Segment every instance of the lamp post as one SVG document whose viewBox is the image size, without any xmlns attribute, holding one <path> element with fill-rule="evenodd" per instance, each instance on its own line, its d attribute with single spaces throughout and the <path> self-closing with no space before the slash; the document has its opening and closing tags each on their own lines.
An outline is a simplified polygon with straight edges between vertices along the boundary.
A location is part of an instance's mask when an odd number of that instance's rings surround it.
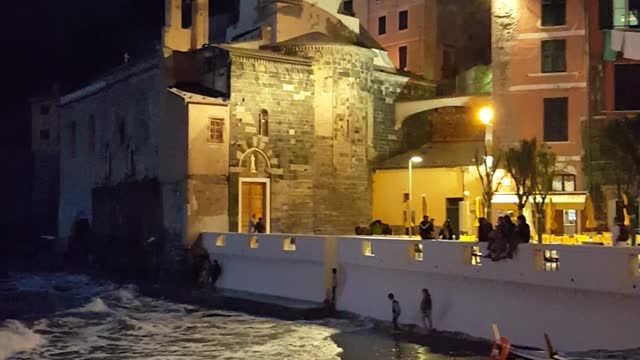
<svg viewBox="0 0 640 360">
<path fill-rule="evenodd" d="M 412 172 L 414 163 L 420 163 L 424 160 L 419 156 L 414 156 L 409 159 L 408 165 L 408 211 L 409 233 L 410 238 L 413 234 L 412 208 Z"/>
<path fill-rule="evenodd" d="M 477 116 L 480 122 L 484 124 L 486 128 L 485 135 L 485 145 L 487 146 L 487 150 L 490 154 L 490 150 L 493 144 L 493 121 L 495 114 L 494 109 L 490 106 L 485 106 L 480 108 L 478 112 Z"/>
<path fill-rule="evenodd" d="M 495 116 L 495 112 L 492 106 L 487 105 L 479 108 L 477 115 L 478 120 L 485 125 L 485 149 L 484 160 L 485 170 L 489 175 L 489 169 L 493 167 L 494 159 L 492 155 L 493 137 L 493 121 Z M 486 189 L 483 189 L 483 197 L 485 201 L 484 208 L 485 213 L 484 216 L 488 218 L 490 222 L 492 221 L 491 216 L 491 202 L 485 198 Z M 492 187 L 493 176 L 491 179 L 487 180 L 489 183 L 488 187 Z M 483 186 L 487 186 L 484 183 Z"/>
</svg>

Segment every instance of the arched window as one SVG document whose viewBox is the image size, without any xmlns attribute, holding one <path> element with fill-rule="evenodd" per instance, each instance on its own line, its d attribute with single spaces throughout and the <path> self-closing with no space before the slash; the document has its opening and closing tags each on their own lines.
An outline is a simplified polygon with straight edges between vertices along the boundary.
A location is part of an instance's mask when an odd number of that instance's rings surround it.
<svg viewBox="0 0 640 360">
<path fill-rule="evenodd" d="M 267 110 L 263 109 L 262 109 L 259 114 L 259 122 L 258 126 L 259 128 L 258 135 L 263 136 L 267 137 L 268 135 L 268 129 L 269 115 Z"/>
<path fill-rule="evenodd" d="M 184 30 L 185 29 L 191 28 L 193 20 L 193 0 L 182 0 L 182 4 L 181 11 L 182 9 L 181 26 Z"/>
</svg>

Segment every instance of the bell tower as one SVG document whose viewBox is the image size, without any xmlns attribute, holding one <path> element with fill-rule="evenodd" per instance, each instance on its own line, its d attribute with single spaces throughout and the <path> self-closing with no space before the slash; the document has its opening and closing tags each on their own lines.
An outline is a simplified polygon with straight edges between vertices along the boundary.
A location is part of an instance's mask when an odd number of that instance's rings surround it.
<svg viewBox="0 0 640 360">
<path fill-rule="evenodd" d="M 165 0 L 165 26 L 163 32 L 163 47 L 168 50 L 172 50 L 184 52 L 200 48 L 209 43 L 209 0 Z"/>
</svg>

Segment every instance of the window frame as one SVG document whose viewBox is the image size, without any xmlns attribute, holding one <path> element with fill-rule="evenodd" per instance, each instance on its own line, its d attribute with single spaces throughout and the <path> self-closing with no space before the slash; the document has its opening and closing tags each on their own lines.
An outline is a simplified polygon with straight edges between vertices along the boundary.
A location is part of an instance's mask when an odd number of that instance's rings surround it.
<svg viewBox="0 0 640 360">
<path fill-rule="evenodd" d="M 540 4 L 541 6 L 541 10 L 540 19 L 541 27 L 546 27 L 563 26 L 567 25 L 567 7 L 566 0 L 541 0 Z M 556 12 L 558 9 L 558 7 L 562 7 L 562 20 L 558 21 L 559 16 Z M 547 21 L 544 21 L 546 17 Z"/>
<path fill-rule="evenodd" d="M 406 9 L 398 12 L 398 31 L 404 31 L 409 29 L 409 18 L 408 9 Z M 403 25 L 403 14 L 407 16 L 404 20 L 404 28 Z"/>
<path fill-rule="evenodd" d="M 398 47 L 398 68 L 401 70 L 406 71 L 404 70 L 408 68 L 408 45 L 402 45 Z M 403 48 L 404 50 L 404 66 L 402 66 L 403 52 Z"/>
<path fill-rule="evenodd" d="M 573 174 L 555 174 L 553 177 L 553 183 L 555 183 L 556 179 L 560 179 L 561 187 L 560 189 L 552 189 L 553 191 L 562 192 L 575 192 L 577 188 L 577 176 Z M 566 184 L 569 182 L 573 183 L 573 190 L 567 190 L 565 184 Z"/>
<path fill-rule="evenodd" d="M 540 67 L 541 73 L 563 73 L 567 71 L 566 50 L 567 39 L 551 39 L 549 40 L 542 40 L 540 43 Z M 554 56 L 561 48 L 561 57 Z M 546 53 L 548 50 L 549 54 Z"/>
<path fill-rule="evenodd" d="M 209 117 L 208 131 L 207 142 L 211 144 L 220 144 L 224 143 L 224 133 L 225 119 L 220 117 Z"/>
<path fill-rule="evenodd" d="M 387 34 L 386 25 L 386 15 L 384 15 L 378 17 L 378 36 L 386 35 Z"/>
<path fill-rule="evenodd" d="M 569 97 L 551 97 L 543 99 L 543 139 L 545 143 L 565 143 L 569 141 Z M 560 119 L 565 123 L 561 130 L 556 124 L 560 118 L 560 115 L 552 115 L 548 118 L 549 113 L 558 114 L 557 108 L 553 108 L 552 106 L 554 102 L 564 105 L 564 119 Z M 562 138 L 558 137 L 558 133 L 562 133 L 564 135 Z"/>
</svg>

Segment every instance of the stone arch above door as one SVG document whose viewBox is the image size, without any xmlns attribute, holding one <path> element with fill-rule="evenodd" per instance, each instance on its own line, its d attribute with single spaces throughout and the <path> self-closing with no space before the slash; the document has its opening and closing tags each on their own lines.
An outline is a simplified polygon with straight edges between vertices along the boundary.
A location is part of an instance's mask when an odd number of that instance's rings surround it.
<svg viewBox="0 0 640 360">
<path fill-rule="evenodd" d="M 230 172 L 237 173 L 248 176 L 261 177 L 267 177 L 275 175 L 281 175 L 283 172 L 279 165 L 279 159 L 274 155 L 273 151 L 269 148 L 267 138 L 260 136 L 254 136 L 248 141 L 241 141 L 236 144 L 236 159 L 235 166 L 230 167 Z"/>
</svg>

